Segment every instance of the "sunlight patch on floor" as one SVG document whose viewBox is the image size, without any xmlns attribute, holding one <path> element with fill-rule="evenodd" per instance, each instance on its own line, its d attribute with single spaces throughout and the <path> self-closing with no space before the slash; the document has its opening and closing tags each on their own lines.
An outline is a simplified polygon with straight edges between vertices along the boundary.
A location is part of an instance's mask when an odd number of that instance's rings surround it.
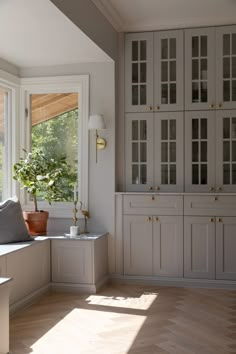
<svg viewBox="0 0 236 354">
<path fill-rule="evenodd" d="M 142 310 L 146 310 L 150 308 L 150 307 L 157 298 L 158 297 L 158 293 L 145 293 L 140 296 L 141 297 L 134 298 L 136 297 L 124 297 L 110 296 L 106 296 L 92 295 L 87 298 L 88 303 L 91 305 L 97 305 L 114 307 L 125 308 Z"/>
<path fill-rule="evenodd" d="M 36 342 L 31 347 L 32 353 L 37 354 L 103 354 L 107 354 L 109 353 L 104 353 L 104 348 L 110 347 L 109 354 L 112 354 L 128 353 L 131 346 L 146 319 L 146 316 L 141 316 L 125 314 L 122 313 L 95 311 L 83 309 L 74 309 Z"/>
</svg>

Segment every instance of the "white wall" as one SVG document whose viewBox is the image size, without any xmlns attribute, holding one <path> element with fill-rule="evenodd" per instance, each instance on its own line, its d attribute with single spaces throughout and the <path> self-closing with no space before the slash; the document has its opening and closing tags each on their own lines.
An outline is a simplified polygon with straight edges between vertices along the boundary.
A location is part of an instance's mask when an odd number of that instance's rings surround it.
<svg viewBox="0 0 236 354">
<path fill-rule="evenodd" d="M 115 66 L 113 62 L 109 63 L 78 64 L 69 66 L 60 66 L 40 68 L 22 69 L 20 73 L 21 77 L 33 77 L 63 75 L 84 74 L 89 74 L 90 78 L 90 114 L 102 113 L 106 122 L 107 130 L 100 133 L 107 141 L 107 149 L 98 152 L 98 163 L 95 162 L 95 137 L 93 132 L 90 133 L 89 154 L 89 209 L 91 216 L 89 220 L 89 230 L 94 232 L 107 231 L 110 233 L 109 242 L 109 255 L 110 271 L 112 272 L 114 268 L 113 263 L 114 259 L 113 252 L 114 222 L 114 202 L 115 180 Z M 48 227 L 49 231 L 67 232 L 73 220 L 67 219 L 50 219 Z"/>
<path fill-rule="evenodd" d="M 118 34 L 109 22 L 105 17 L 98 9 L 91 0 L 68 0 L 64 1 L 60 0 L 49 0 L 57 7 L 78 27 L 93 41 L 113 59 L 116 60 L 117 56 Z"/>
</svg>

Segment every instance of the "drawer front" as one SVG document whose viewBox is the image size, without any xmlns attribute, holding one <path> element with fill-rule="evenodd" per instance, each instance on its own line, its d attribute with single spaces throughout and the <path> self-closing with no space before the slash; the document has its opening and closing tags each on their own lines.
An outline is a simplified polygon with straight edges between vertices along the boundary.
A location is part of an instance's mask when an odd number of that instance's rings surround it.
<svg viewBox="0 0 236 354">
<path fill-rule="evenodd" d="M 183 197 L 181 196 L 145 195 L 125 195 L 124 198 L 124 214 L 145 215 L 182 215 L 183 211 Z"/>
<path fill-rule="evenodd" d="M 184 215 L 213 216 L 236 216 L 236 196 L 217 196 L 211 195 L 213 196 L 184 196 Z"/>
</svg>

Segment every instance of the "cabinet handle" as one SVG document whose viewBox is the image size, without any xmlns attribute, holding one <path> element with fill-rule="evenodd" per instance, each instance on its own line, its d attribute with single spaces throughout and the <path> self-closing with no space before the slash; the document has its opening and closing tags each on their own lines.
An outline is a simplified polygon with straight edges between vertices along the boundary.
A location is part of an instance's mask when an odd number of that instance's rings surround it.
<svg viewBox="0 0 236 354">
<path fill-rule="evenodd" d="M 221 223 L 222 221 L 222 219 L 220 217 L 217 221 Z"/>
<path fill-rule="evenodd" d="M 214 187 L 209 187 L 208 191 L 209 190 L 210 191 L 214 191 Z"/>
<path fill-rule="evenodd" d="M 222 103 L 219 103 L 218 106 L 218 108 L 221 108 L 223 106 Z"/>
<path fill-rule="evenodd" d="M 210 222 L 214 222 L 214 218 L 210 218 L 209 220 Z"/>
<path fill-rule="evenodd" d="M 157 104 L 156 109 L 159 110 L 160 108 L 159 104 L 158 106 Z"/>
<path fill-rule="evenodd" d="M 152 200 L 155 200 L 155 198 L 156 197 L 152 196 Z"/>
<path fill-rule="evenodd" d="M 158 191 L 160 190 L 160 187 L 158 186 L 157 185 L 155 189 Z"/>
<path fill-rule="evenodd" d="M 214 201 L 218 201 L 218 198 L 216 197 L 213 198 Z"/>
<path fill-rule="evenodd" d="M 153 109 L 152 105 L 151 107 L 150 105 L 148 108 L 149 111 L 152 111 Z"/>
<path fill-rule="evenodd" d="M 223 189 L 221 187 L 216 187 L 218 188 L 215 190 L 220 191 Z"/>
<path fill-rule="evenodd" d="M 154 219 L 157 221 L 159 221 L 159 218 L 157 217 Z"/>
<path fill-rule="evenodd" d="M 152 185 L 150 188 L 149 186 L 149 191 L 152 191 L 153 189 Z"/>
<path fill-rule="evenodd" d="M 212 104 L 214 103 L 210 104 L 209 108 L 210 106 L 210 108 L 214 108 L 214 104 Z"/>
<path fill-rule="evenodd" d="M 153 219 L 149 216 L 148 218 L 147 218 L 148 223 L 149 222 Z"/>
</svg>

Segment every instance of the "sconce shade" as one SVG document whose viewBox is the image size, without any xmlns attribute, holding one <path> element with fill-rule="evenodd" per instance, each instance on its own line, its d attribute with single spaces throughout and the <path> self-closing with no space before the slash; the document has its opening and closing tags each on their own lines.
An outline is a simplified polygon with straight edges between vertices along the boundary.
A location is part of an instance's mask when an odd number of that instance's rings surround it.
<svg viewBox="0 0 236 354">
<path fill-rule="evenodd" d="M 98 130 L 102 129 L 106 129 L 105 120 L 104 122 L 104 117 L 101 115 L 91 115 L 89 118 L 88 128 L 89 130 L 93 129 Z"/>
</svg>

